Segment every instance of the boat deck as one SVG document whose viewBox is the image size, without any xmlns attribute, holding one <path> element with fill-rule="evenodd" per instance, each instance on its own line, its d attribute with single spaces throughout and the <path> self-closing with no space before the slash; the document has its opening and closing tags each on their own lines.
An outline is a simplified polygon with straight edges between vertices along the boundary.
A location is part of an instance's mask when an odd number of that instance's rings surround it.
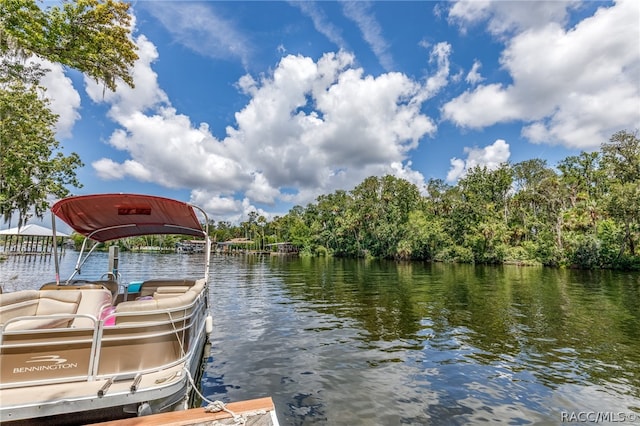
<svg viewBox="0 0 640 426">
<path fill-rule="evenodd" d="M 237 416 L 242 416 L 246 423 L 239 423 L 234 419 L 232 414 L 226 411 L 208 412 L 204 407 L 131 418 L 92 424 L 92 426 L 201 426 L 214 424 L 219 425 L 230 425 L 243 424 L 247 426 L 278 426 L 274 403 L 270 397 L 256 399 L 225 404 L 225 408 Z"/>
</svg>

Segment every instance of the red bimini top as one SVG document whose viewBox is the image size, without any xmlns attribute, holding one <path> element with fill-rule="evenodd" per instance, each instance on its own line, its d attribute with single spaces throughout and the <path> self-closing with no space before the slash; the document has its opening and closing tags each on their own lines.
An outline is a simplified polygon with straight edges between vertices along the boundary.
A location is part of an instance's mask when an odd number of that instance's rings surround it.
<svg viewBox="0 0 640 426">
<path fill-rule="evenodd" d="M 70 226 L 78 233 L 98 242 L 103 242 L 127 237 L 156 234 L 177 234 L 201 237 L 206 236 L 191 204 L 167 198 L 147 195 L 129 194 L 98 194 L 96 195 L 74 196 L 63 199 L 54 204 L 51 209 L 52 213 Z"/>
</svg>

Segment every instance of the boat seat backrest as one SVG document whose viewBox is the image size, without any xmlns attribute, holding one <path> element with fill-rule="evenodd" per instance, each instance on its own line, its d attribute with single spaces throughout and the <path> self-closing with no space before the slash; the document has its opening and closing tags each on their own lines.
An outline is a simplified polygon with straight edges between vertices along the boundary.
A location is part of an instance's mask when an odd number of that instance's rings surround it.
<svg viewBox="0 0 640 426">
<path fill-rule="evenodd" d="M 195 280 L 195 284 L 186 291 L 181 293 L 168 293 L 154 292 L 154 295 L 159 296 L 148 299 L 124 302 L 121 303 L 116 306 L 116 313 L 146 312 L 159 310 L 174 311 L 170 316 L 174 320 L 188 314 L 187 310 L 180 312 L 179 308 L 190 306 L 202 292 L 205 284 L 205 279 Z M 168 320 L 169 316 L 165 314 L 159 314 L 153 317 L 143 314 L 139 315 L 127 315 L 117 316 L 116 320 L 116 324 L 140 322 L 151 320 Z M 185 286 L 167 286 L 176 288 Z"/>
<path fill-rule="evenodd" d="M 65 292 L 60 292 L 53 290 L 46 290 L 41 292 L 40 290 L 38 306 L 36 312 L 36 316 L 56 314 L 59 313 L 71 314 L 76 312 L 77 308 L 82 296 L 81 291 Z"/>
<path fill-rule="evenodd" d="M 36 290 L 24 290 L 0 294 L 0 324 L 4 324 L 11 319 L 20 316 L 26 316 L 35 315 L 37 308 L 39 296 L 39 292 Z"/>
<path fill-rule="evenodd" d="M 14 318 L 22 316 L 31 317 L 35 318 L 28 318 L 10 323 L 4 328 L 7 330 L 20 330 L 50 328 L 61 327 L 68 327 L 73 318 L 70 316 L 63 316 L 59 318 L 38 318 L 36 317 L 57 314 L 71 315 L 76 313 L 81 297 L 80 291 L 68 291 L 62 292 L 54 290 L 32 291 L 26 290 L 30 292 L 22 295 L 14 296 L 15 299 L 9 304 L 5 304 L 4 299 L 2 302 L 2 323 Z"/>
<path fill-rule="evenodd" d="M 114 303 L 119 292 L 119 286 L 118 282 L 109 280 L 99 280 L 83 283 L 61 284 L 57 284 L 54 282 L 43 285 L 39 290 L 73 290 L 106 289 L 110 291 L 112 295 L 112 300 Z"/>
<path fill-rule="evenodd" d="M 83 290 L 81 299 L 77 309 L 76 314 L 85 314 L 90 315 L 98 321 L 101 317 L 102 311 L 112 305 L 112 293 L 108 289 L 104 289 Z M 71 327 L 81 328 L 83 327 L 94 328 L 97 322 L 90 318 L 77 316 L 71 324 Z"/>
<path fill-rule="evenodd" d="M 95 327 L 96 321 L 87 317 L 73 317 L 78 314 L 87 314 L 99 321 L 102 310 L 111 305 L 112 296 L 110 291 L 101 287 L 93 289 L 77 290 L 24 290 L 0 295 L 0 324 L 4 324 L 11 319 L 19 317 L 31 317 L 12 322 L 5 327 L 9 331 L 16 330 L 39 329 L 61 327 Z M 61 318 L 37 318 L 42 316 L 62 314 Z"/>
<path fill-rule="evenodd" d="M 191 290 L 184 293 L 171 295 L 174 297 L 162 298 L 152 298 L 133 301 L 123 302 L 116 306 L 116 313 L 134 312 L 151 311 L 165 309 L 172 309 L 190 305 L 197 298 L 197 293 Z M 118 317 L 118 321 L 125 318 L 128 317 Z"/>
<path fill-rule="evenodd" d="M 93 283 L 98 284 L 102 286 L 110 291 L 112 295 L 112 300 L 115 302 L 119 292 L 119 284 L 117 281 L 111 280 L 101 280 L 99 281 L 93 281 Z"/>
<path fill-rule="evenodd" d="M 153 299 L 169 298 L 178 296 L 187 292 L 191 287 L 183 286 L 167 286 L 163 287 L 158 287 L 156 291 L 153 295 Z"/>
<path fill-rule="evenodd" d="M 168 287 L 182 286 L 191 287 L 195 284 L 195 280 L 183 279 L 154 279 L 142 282 L 140 293 L 140 297 L 151 296 L 160 288 L 170 286 Z"/>
</svg>

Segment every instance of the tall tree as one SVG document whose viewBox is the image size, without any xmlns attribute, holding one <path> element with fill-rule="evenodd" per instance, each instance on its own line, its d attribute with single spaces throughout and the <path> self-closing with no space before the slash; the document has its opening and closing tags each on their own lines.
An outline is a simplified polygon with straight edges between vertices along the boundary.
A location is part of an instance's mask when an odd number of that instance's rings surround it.
<svg viewBox="0 0 640 426">
<path fill-rule="evenodd" d="M 544 186 L 550 178 L 555 177 L 555 173 L 547 167 L 545 159 L 531 159 L 513 165 L 514 183 L 515 193 L 511 200 L 511 217 L 512 237 L 514 242 L 529 241 L 536 239 L 545 223 L 548 216 L 549 200 L 546 199 Z"/>
<path fill-rule="evenodd" d="M 19 212 L 19 227 L 27 217 L 32 207 L 36 216 L 41 217 L 48 207 L 47 196 L 64 197 L 68 192 L 64 185 L 80 186 L 73 169 L 83 164 L 75 153 L 65 157 L 61 152 L 53 153 L 59 146 L 53 131 L 57 117 L 47 107 L 47 102 L 37 95 L 36 88 L 11 87 L 7 90 L 0 90 L 0 213 L 5 221 L 10 221 L 13 212 Z"/>
<path fill-rule="evenodd" d="M 315 226 L 313 231 L 315 231 L 318 244 L 324 247 L 328 253 L 334 252 L 341 246 L 345 246 L 339 242 L 345 237 L 342 231 L 338 226 L 338 218 L 344 215 L 348 202 L 348 196 L 345 190 L 338 190 L 332 194 L 326 195 L 320 195 L 317 199 L 317 216 Z"/>
<path fill-rule="evenodd" d="M 607 205 L 607 209 L 611 216 L 620 222 L 624 230 L 624 241 L 620 249 L 620 256 L 627 247 L 631 256 L 635 256 L 640 224 L 640 140 L 635 132 L 620 131 L 613 135 L 608 142 L 602 145 L 603 161 L 610 182 L 610 191 Z"/>
<path fill-rule="evenodd" d="M 458 214 L 459 223 L 465 227 L 463 244 L 472 250 L 476 261 L 493 263 L 502 261 L 504 257 L 503 247 L 507 236 L 508 208 L 508 198 L 513 178 L 511 169 L 506 163 L 494 170 L 478 166 L 471 169 L 459 183 L 461 189 L 462 201 L 460 210 Z"/>
<path fill-rule="evenodd" d="M 380 178 L 373 176 L 367 178 L 351 192 L 353 202 L 351 206 L 353 216 L 358 219 L 355 221 L 361 225 L 363 241 L 366 252 L 376 257 L 394 257 L 397 244 L 402 238 L 400 231 L 403 225 L 408 219 L 409 213 L 417 207 L 420 197 L 418 188 L 413 184 L 403 179 L 388 175 Z"/>
<path fill-rule="evenodd" d="M 137 58 L 135 45 L 129 37 L 131 29 L 128 3 L 111 0 L 84 0 L 66 1 L 60 6 L 43 8 L 34 0 L 1 0 L 0 6 L 0 214 L 6 222 L 17 212 L 19 227 L 32 213 L 39 217 L 47 210 L 49 196 L 60 198 L 69 194 L 68 185 L 80 186 L 74 171 L 83 164 L 76 154 L 62 155 L 60 143 L 55 139 L 56 115 L 52 113 L 39 81 L 46 71 L 38 65 L 29 65 L 26 60 L 31 57 L 37 57 L 79 70 L 114 91 L 119 80 L 132 86 L 131 68 Z"/>
<path fill-rule="evenodd" d="M 609 174 L 609 177 L 621 183 L 636 183 L 640 181 L 640 141 L 637 131 L 633 133 L 626 131 L 619 131 L 612 136 L 608 142 L 603 144 L 601 148 L 603 157 L 603 162 Z"/>
</svg>

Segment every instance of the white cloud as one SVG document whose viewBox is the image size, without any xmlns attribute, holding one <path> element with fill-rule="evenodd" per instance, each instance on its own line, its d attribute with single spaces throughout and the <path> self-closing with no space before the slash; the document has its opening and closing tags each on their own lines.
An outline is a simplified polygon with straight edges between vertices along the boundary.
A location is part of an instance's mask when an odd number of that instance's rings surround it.
<svg viewBox="0 0 640 426">
<path fill-rule="evenodd" d="M 451 168 L 447 174 L 446 180 L 449 182 L 453 182 L 457 181 L 459 177 L 462 177 L 465 172 L 465 161 L 461 159 L 455 157 L 450 160 Z"/>
<path fill-rule="evenodd" d="M 249 199 L 259 203 L 272 203 L 279 195 L 279 191 L 271 186 L 263 174 L 259 172 L 255 172 L 253 175 L 254 179 L 249 185 L 245 193 L 245 194 Z"/>
<path fill-rule="evenodd" d="M 502 67 L 512 76 L 513 84 L 490 83 L 478 86 L 445 104 L 442 110 L 443 117 L 462 127 L 481 128 L 502 122 L 521 121 L 525 123 L 522 132 L 523 136 L 536 143 L 562 144 L 568 147 L 586 149 L 598 146 L 618 130 L 637 128 L 640 124 L 640 57 L 638 46 L 640 36 L 640 4 L 633 0 L 620 0 L 610 7 L 602 7 L 591 17 L 585 19 L 572 28 L 564 29 L 562 24 L 566 17 L 561 8 L 571 7 L 574 3 L 556 2 L 543 2 L 551 8 L 545 12 L 536 2 L 516 3 L 518 13 L 508 18 L 506 11 L 511 9 L 510 2 L 482 2 L 456 3 L 450 11 L 450 15 L 471 22 L 480 18 L 489 20 L 489 29 L 497 35 L 516 30 L 516 34 L 507 44 L 501 58 Z M 548 13 L 549 21 L 540 20 L 544 13 Z M 499 25 L 501 19 L 506 21 Z"/>
<path fill-rule="evenodd" d="M 419 172 L 411 168 L 412 164 L 411 160 L 405 163 L 397 162 L 390 163 L 389 170 L 386 174 L 392 175 L 398 178 L 403 179 L 417 186 L 420 191 L 424 195 L 426 195 L 426 188 L 424 176 Z"/>
<path fill-rule="evenodd" d="M 469 84 L 475 85 L 484 80 L 484 79 L 479 72 L 479 70 L 481 67 L 481 63 L 477 60 L 475 60 L 471 69 L 467 75 L 465 79 Z"/>
<path fill-rule="evenodd" d="M 425 97 L 421 100 L 426 100 L 436 95 L 441 89 L 447 85 L 450 71 L 450 65 L 449 58 L 453 49 L 450 44 L 446 42 L 440 42 L 433 47 L 430 54 L 429 63 L 437 63 L 437 72 L 432 76 L 427 79 L 424 92 Z"/>
<path fill-rule="evenodd" d="M 481 128 L 501 122 L 514 121 L 512 120 L 523 119 L 525 115 L 521 108 L 525 108 L 528 106 L 519 104 L 519 99 L 513 96 L 511 91 L 507 89 L 502 85 L 497 84 L 481 85 L 472 91 L 467 91 L 461 95 L 445 104 L 442 109 L 444 117 L 454 122 L 461 127 Z"/>
<path fill-rule="evenodd" d="M 343 37 L 342 37 L 340 29 L 331 23 L 322 9 L 318 8 L 315 2 L 307 1 L 299 2 L 301 1 L 290 1 L 289 4 L 300 9 L 302 13 L 309 17 L 312 21 L 316 30 L 326 37 L 340 49 L 347 49 L 347 44 Z"/>
<path fill-rule="evenodd" d="M 167 94 L 158 87 L 157 74 L 151 69 L 151 64 L 158 59 L 158 53 L 155 45 L 142 34 L 134 41 L 138 49 L 137 53 L 139 58 L 134 65 L 131 74 L 136 87 L 130 87 L 122 82 L 118 82 L 116 91 L 105 90 L 104 86 L 85 76 L 86 92 L 95 103 L 105 102 L 112 106 L 110 114 L 116 120 L 139 111 L 145 111 L 168 102 Z"/>
<path fill-rule="evenodd" d="M 147 180 L 172 188 L 196 188 L 208 186 L 220 186 L 228 192 L 232 192 L 251 182 L 251 176 L 245 172 L 240 164 L 225 154 L 222 144 L 211 135 L 206 126 L 193 127 L 188 117 L 177 113 L 173 108 L 167 107 L 158 110 L 154 115 L 148 115 L 138 112 L 125 116 L 116 116 L 117 121 L 127 129 L 113 132 L 109 142 L 115 148 L 128 152 L 136 163 L 143 165 L 151 177 Z M 127 176 L 140 179 L 142 175 L 133 172 L 138 170 L 123 166 L 121 178 Z M 102 171 L 101 176 L 106 177 L 107 175 Z"/>
<path fill-rule="evenodd" d="M 454 2 L 448 13 L 449 22 L 459 25 L 462 31 L 466 32 L 468 27 L 488 20 L 488 29 L 490 33 L 500 37 L 513 32 L 520 32 L 541 27 L 553 22 L 563 24 L 567 19 L 567 9 L 577 7 L 581 0 L 545 1 L 517 1 L 464 0 Z"/>
<path fill-rule="evenodd" d="M 269 217 L 269 214 L 263 210 L 254 206 L 249 199 L 245 198 L 241 200 L 237 200 L 230 196 L 222 196 L 214 191 L 210 191 L 203 189 L 196 189 L 191 192 L 190 202 L 203 208 L 208 214 L 210 219 L 218 221 L 228 221 L 232 223 L 239 223 L 247 218 L 250 212 L 256 212 L 261 216 Z"/>
<path fill-rule="evenodd" d="M 138 4 L 152 14 L 171 33 L 175 40 L 190 49 L 204 56 L 220 59 L 233 60 L 238 59 L 247 67 L 252 51 L 250 43 L 242 33 L 236 30 L 233 21 L 224 19 L 213 11 L 214 5 L 208 2 L 143 2 Z"/>
<path fill-rule="evenodd" d="M 399 73 L 384 74 L 376 78 L 362 75 L 362 70 L 351 68 L 353 57 L 342 52 L 337 54 L 327 54 L 317 62 L 301 56 L 290 56 L 283 58 L 271 78 L 267 78 L 258 83 L 251 79 L 243 79 L 241 86 L 252 98 L 245 108 L 236 114 L 237 128 L 228 129 L 228 146 L 233 150 L 235 158 L 243 158 L 243 164 L 259 170 L 273 187 L 295 186 L 300 188 L 300 197 L 294 201 L 302 203 L 312 201 L 304 198 L 305 188 L 313 188 L 316 196 L 322 190 L 329 191 L 344 183 L 338 170 L 345 172 L 353 185 L 374 167 L 378 172 L 394 161 L 402 161 L 409 150 L 415 148 L 420 138 L 435 131 L 435 126 L 431 120 L 420 113 L 420 104 L 411 102 L 412 98 L 420 95 L 422 87 Z"/>
<path fill-rule="evenodd" d="M 73 86 L 72 82 L 65 74 L 62 66 L 34 57 L 28 62 L 40 64 L 45 69 L 49 70 L 39 82 L 46 88 L 45 96 L 50 102 L 50 107 L 52 112 L 58 115 L 58 120 L 56 126 L 56 134 L 61 138 L 71 137 L 73 127 L 76 121 L 80 119 L 79 109 L 81 102 L 80 96 Z"/>
<path fill-rule="evenodd" d="M 394 69 L 394 62 L 389 51 L 389 45 L 382 35 L 382 29 L 380 25 L 373 14 L 370 9 L 370 3 L 366 1 L 342 1 L 343 11 L 346 16 L 357 24 L 366 42 L 367 42 L 385 70 L 390 70 Z"/>
<path fill-rule="evenodd" d="M 501 139 L 497 139 L 494 143 L 483 148 L 473 148 L 465 147 L 463 152 L 467 155 L 467 159 L 452 158 L 450 161 L 452 166 L 447 175 L 446 180 L 450 182 L 454 182 L 466 175 L 467 171 L 477 166 L 486 167 L 490 170 L 495 170 L 502 164 L 508 161 L 510 154 L 510 148 L 508 143 Z"/>
<path fill-rule="evenodd" d="M 100 177 L 107 180 L 113 180 L 122 178 L 124 176 L 130 176 L 140 181 L 149 182 L 153 180 L 152 172 L 146 168 L 143 164 L 133 160 L 126 160 L 121 164 L 109 159 L 104 158 L 92 163 L 92 165 Z"/>
<path fill-rule="evenodd" d="M 420 186 L 423 181 L 422 175 L 412 170 L 408 155 L 425 135 L 433 135 L 436 129 L 434 121 L 421 112 L 422 102 L 447 82 L 449 46 L 441 43 L 435 47 L 431 56 L 438 66 L 435 82 L 422 85 L 400 73 L 388 73 L 375 77 L 364 74 L 362 69 L 354 67 L 354 56 L 344 52 L 326 54 L 316 61 L 307 57 L 290 55 L 283 58 L 270 75 L 264 75 L 258 80 L 248 75 L 241 78 L 236 86 L 251 99 L 235 116 L 236 122 L 226 128 L 226 137 L 219 139 L 213 136 L 206 123 L 197 126 L 186 116 L 175 110 L 158 84 L 152 65 L 157 58 L 157 50 L 143 35 L 136 39 L 140 57 L 134 68 L 135 89 L 119 86 L 116 93 L 103 96 L 100 88 L 87 80 L 87 91 L 93 100 L 110 104 L 109 115 L 121 128 L 113 132 L 107 143 L 131 157 L 119 162 L 105 157 L 93 163 L 94 170 L 104 179 L 132 178 L 175 188 L 191 188 L 191 198 L 203 205 L 219 219 L 238 220 L 249 211 L 263 212 L 255 205 L 284 201 L 302 205 L 312 202 L 320 194 L 353 187 L 369 176 L 390 173 L 406 178 Z"/>
</svg>

